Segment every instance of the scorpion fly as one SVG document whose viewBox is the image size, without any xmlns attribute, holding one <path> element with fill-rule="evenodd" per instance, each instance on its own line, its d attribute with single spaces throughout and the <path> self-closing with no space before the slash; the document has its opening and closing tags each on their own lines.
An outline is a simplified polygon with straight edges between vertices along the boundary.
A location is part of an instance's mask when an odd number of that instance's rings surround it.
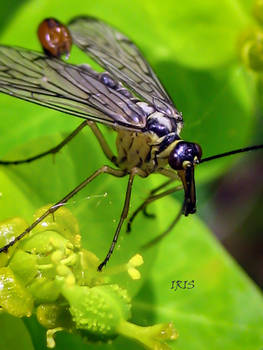
<svg viewBox="0 0 263 350">
<path fill-rule="evenodd" d="M 116 177 L 129 176 L 122 212 L 108 254 L 98 267 L 99 271 L 105 266 L 114 250 L 123 222 L 127 218 L 133 182 L 135 175 L 145 178 L 154 173 L 162 174 L 169 179 L 157 190 L 162 192 L 156 195 L 152 193 L 144 204 L 169 194 L 177 190 L 179 186 L 163 190 L 166 185 L 177 179 L 181 180 L 184 191 L 184 200 L 181 214 L 188 215 L 196 212 L 196 196 L 194 174 L 194 169 L 197 164 L 233 154 L 263 148 L 263 144 L 236 150 L 202 159 L 202 150 L 199 144 L 182 140 L 180 134 L 183 124 L 182 114 L 177 110 L 169 96 L 137 47 L 128 38 L 111 26 L 91 16 L 74 18 L 66 27 L 54 19 L 44 20 L 39 27 L 38 34 L 45 54 L 21 48 L 0 45 L 0 92 L 84 119 L 82 123 L 56 147 L 27 159 L 15 161 L 0 161 L 3 165 L 29 162 L 42 157 L 47 154 L 57 152 L 85 127 L 89 126 L 96 137 L 106 157 L 112 162 L 114 166 L 102 166 L 49 209 L 18 236 L 0 249 L 0 253 L 5 251 L 28 233 L 48 215 L 55 212 L 79 191 L 101 174 L 106 173 Z M 61 60 L 60 55 L 70 53 L 71 41 L 104 68 L 105 72 L 99 73 L 87 65 L 72 65 Z M 117 132 L 117 156 L 112 152 L 97 124 L 101 123 L 110 127 Z M 142 204 L 131 218 L 130 222 L 139 211 L 146 207 Z"/>
</svg>

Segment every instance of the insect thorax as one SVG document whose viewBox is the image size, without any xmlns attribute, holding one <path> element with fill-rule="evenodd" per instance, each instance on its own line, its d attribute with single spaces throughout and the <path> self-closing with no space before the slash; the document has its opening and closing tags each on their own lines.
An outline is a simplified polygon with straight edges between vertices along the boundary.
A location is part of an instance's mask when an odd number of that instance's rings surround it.
<svg viewBox="0 0 263 350">
<path fill-rule="evenodd" d="M 148 116 L 147 121 L 146 130 L 143 132 L 135 132 L 119 130 L 116 142 L 117 146 L 118 156 L 117 163 L 121 169 L 130 170 L 135 167 L 137 167 L 143 170 L 148 174 L 152 173 L 167 166 L 169 154 L 175 143 L 180 139 L 178 135 L 178 124 L 160 112 L 153 112 Z"/>
</svg>

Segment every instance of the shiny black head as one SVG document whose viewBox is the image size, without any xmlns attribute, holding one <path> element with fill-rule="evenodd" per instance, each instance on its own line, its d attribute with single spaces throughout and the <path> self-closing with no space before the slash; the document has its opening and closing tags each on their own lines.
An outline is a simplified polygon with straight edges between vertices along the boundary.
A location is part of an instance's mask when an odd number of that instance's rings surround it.
<svg viewBox="0 0 263 350">
<path fill-rule="evenodd" d="M 194 143 L 183 141 L 179 141 L 171 152 L 169 156 L 168 162 L 171 167 L 176 170 L 184 170 L 188 167 L 191 167 L 200 162 L 202 154 L 202 150 L 200 146 L 196 143 Z"/>
<path fill-rule="evenodd" d="M 170 153 L 168 161 L 169 165 L 174 169 L 178 171 L 177 172 L 182 181 L 184 187 L 185 195 L 183 210 L 185 216 L 192 214 L 196 212 L 196 196 L 194 176 L 194 166 L 199 163 L 201 159 L 202 153 L 201 147 L 197 144 L 183 141 L 179 141 Z"/>
</svg>

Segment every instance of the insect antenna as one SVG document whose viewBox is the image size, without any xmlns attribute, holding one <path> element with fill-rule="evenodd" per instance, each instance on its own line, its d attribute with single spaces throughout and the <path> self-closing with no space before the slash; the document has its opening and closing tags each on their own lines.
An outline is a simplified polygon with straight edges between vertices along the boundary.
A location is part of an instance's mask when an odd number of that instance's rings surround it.
<svg viewBox="0 0 263 350">
<path fill-rule="evenodd" d="M 210 161 L 216 159 L 221 158 L 232 155 L 242 153 L 251 151 L 261 149 L 263 149 L 263 144 L 259 145 L 256 145 L 248 147 L 242 148 L 239 149 L 226 152 L 212 156 L 204 158 L 199 161 L 199 163 L 202 163 Z"/>
</svg>

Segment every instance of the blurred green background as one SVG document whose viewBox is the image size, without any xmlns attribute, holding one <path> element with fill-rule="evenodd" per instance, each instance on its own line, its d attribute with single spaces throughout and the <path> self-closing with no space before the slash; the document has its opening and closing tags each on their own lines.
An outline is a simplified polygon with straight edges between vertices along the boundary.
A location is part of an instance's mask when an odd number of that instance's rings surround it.
<svg viewBox="0 0 263 350">
<path fill-rule="evenodd" d="M 144 254 L 145 262 L 142 281 L 132 282 L 125 278 L 120 282 L 134 296 L 133 321 L 143 325 L 167 321 L 173 321 L 181 337 L 170 346 L 175 349 L 260 349 L 263 345 L 263 302 L 261 292 L 216 239 L 215 234 L 260 286 L 262 286 L 262 182 L 260 178 L 262 171 L 262 151 L 258 153 L 224 159 L 201 165 L 196 170 L 198 215 L 183 218 L 167 238 Z M 139 46 L 173 99 L 179 111 L 183 112 L 185 124 L 182 134 L 182 138 L 200 143 L 205 157 L 237 148 L 262 142 L 262 114 L 255 76 L 239 59 L 239 38 L 245 30 L 258 27 L 252 15 L 253 0 L 213 2 L 209 0 L 191 1 L 137 1 L 103 0 L 91 2 L 34 0 L 1 5 L 1 43 L 40 50 L 35 30 L 44 17 L 55 17 L 66 23 L 74 16 L 85 14 L 96 16 L 119 28 Z M 87 129 L 53 160 L 52 156 L 27 166 L 1 168 L 0 181 L 1 191 L 0 205 L 1 219 L 13 216 L 22 216 L 30 222 L 35 209 L 61 198 L 93 171 L 107 162 Z M 0 99 L 0 157 L 7 159 L 22 158 L 52 146 L 81 121 L 1 94 Z M 126 181 L 103 177 L 80 193 L 68 206 L 79 220 L 84 243 L 102 259 L 107 251 L 121 208 Z M 150 210 L 157 213 L 155 221 L 139 216 L 128 238 L 123 230 L 120 244 L 111 261 L 112 265 L 127 261 L 146 242 L 166 228 L 179 209 L 183 193 L 178 193 L 151 206 Z M 44 331 L 32 320 L 25 321 L 27 332 L 17 320 L 11 320 L 1 316 L 0 349 L 17 347 L 15 334 L 21 334 L 25 349 L 45 349 Z M 157 175 L 146 180 L 138 179 L 135 184 L 132 206 L 133 210 L 154 186 L 162 181 Z M 57 337 L 57 349 L 92 348 L 76 337 L 62 334 Z M 94 349 L 139 349 L 138 345 L 120 337 L 111 345 L 94 345 Z M 196 280 L 195 288 L 191 290 L 171 290 L 171 280 Z M 75 48 L 69 61 L 76 63 L 91 62 Z M 114 147 L 115 134 L 105 128 L 106 136 Z"/>
</svg>

